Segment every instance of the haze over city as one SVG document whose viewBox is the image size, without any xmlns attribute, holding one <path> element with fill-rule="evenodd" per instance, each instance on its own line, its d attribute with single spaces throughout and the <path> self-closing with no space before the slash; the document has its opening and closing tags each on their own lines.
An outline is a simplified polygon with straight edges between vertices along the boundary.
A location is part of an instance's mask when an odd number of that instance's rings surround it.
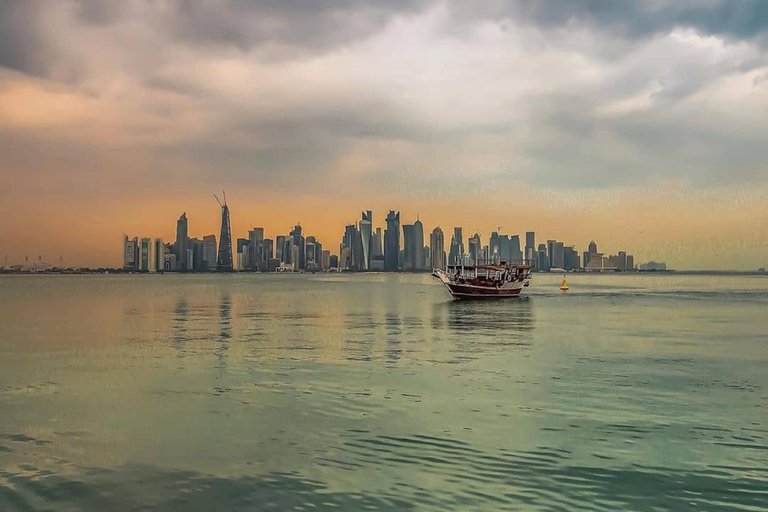
<svg viewBox="0 0 768 512">
<path fill-rule="evenodd" d="M 627 250 L 639 261 L 659 260 L 676 269 L 755 269 L 768 266 L 768 45 L 768 5 L 759 1 L 563 2 L 547 1 L 476 1 L 323 2 L 12 0 L 0 2 L 0 257 L 19 264 L 27 256 L 85 266 L 120 266 L 123 234 L 173 239 L 176 219 L 186 210 L 194 234 L 218 233 L 221 213 L 211 193 L 227 189 L 235 238 L 260 225 L 269 233 L 286 233 L 297 223 L 335 249 L 346 224 L 357 221 L 361 210 L 376 210 L 378 227 L 389 209 L 401 210 L 404 223 L 419 216 L 428 228 L 462 226 L 465 234 L 536 231 L 539 240 L 566 239 L 582 252 L 593 238 L 608 250 Z"/>
</svg>

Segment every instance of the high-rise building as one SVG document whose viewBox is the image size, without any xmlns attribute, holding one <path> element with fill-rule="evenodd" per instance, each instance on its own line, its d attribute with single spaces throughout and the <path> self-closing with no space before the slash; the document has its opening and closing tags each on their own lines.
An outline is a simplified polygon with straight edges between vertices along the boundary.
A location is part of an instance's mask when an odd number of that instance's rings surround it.
<svg viewBox="0 0 768 512">
<path fill-rule="evenodd" d="M 476 233 L 468 239 L 469 260 L 470 264 L 476 264 L 482 259 L 482 245 L 480 235 Z"/>
<path fill-rule="evenodd" d="M 202 270 L 212 271 L 217 269 L 217 248 L 215 235 L 211 234 L 203 237 L 202 248 Z"/>
<path fill-rule="evenodd" d="M 263 270 L 263 266 L 264 256 L 263 257 L 264 249 L 263 245 L 264 237 L 264 229 L 260 227 L 255 227 L 248 231 L 249 239 L 248 256 L 247 267 L 252 270 Z"/>
<path fill-rule="evenodd" d="M 446 265 L 445 246 L 444 233 L 440 227 L 436 227 L 432 232 L 430 236 L 431 267 L 434 269 L 443 269 Z"/>
<path fill-rule="evenodd" d="M 523 253 L 521 249 L 520 239 L 519 235 L 512 235 L 509 242 L 510 246 L 508 258 L 508 262 L 521 262 L 523 259 Z"/>
<path fill-rule="evenodd" d="M 262 247 L 262 267 L 267 270 L 269 270 L 269 261 L 274 259 L 274 243 L 272 239 L 264 239 Z"/>
<path fill-rule="evenodd" d="M 454 231 L 451 240 L 449 252 L 448 264 L 454 265 L 457 264 L 462 264 L 464 260 L 465 251 L 463 239 L 462 228 L 460 227 L 454 227 Z"/>
<path fill-rule="evenodd" d="M 302 227 L 298 223 L 290 233 L 293 246 L 292 262 L 295 270 L 303 270 L 306 268 L 305 253 L 305 239 L 302 235 Z M 293 259 L 294 255 L 298 259 Z"/>
<path fill-rule="evenodd" d="M 402 266 L 403 270 L 415 270 L 417 267 L 417 251 L 421 247 L 417 245 L 415 239 L 415 232 L 414 225 L 408 224 L 402 225 L 403 237 L 403 246 L 404 244 Z"/>
<path fill-rule="evenodd" d="M 578 251 L 572 246 L 564 247 L 563 252 L 563 268 L 566 270 L 572 270 L 580 268 Z"/>
<path fill-rule="evenodd" d="M 537 253 L 537 264 L 536 266 L 538 270 L 546 271 L 550 269 L 548 254 L 547 249 L 547 245 L 543 244 L 539 244 Z"/>
<path fill-rule="evenodd" d="M 188 221 L 185 211 L 177 221 L 176 239 L 175 246 L 177 271 L 184 271 L 191 270 L 188 266 L 188 246 L 189 242 L 188 237 Z"/>
<path fill-rule="evenodd" d="M 383 252 L 382 245 L 383 241 L 382 236 L 382 230 L 380 227 L 376 227 L 376 231 L 372 236 L 372 257 L 383 257 Z"/>
<path fill-rule="evenodd" d="M 323 250 L 321 254 L 321 269 L 324 271 L 328 271 L 331 267 L 331 255 L 329 250 Z"/>
<path fill-rule="evenodd" d="M 359 228 L 361 240 L 361 246 L 362 252 L 360 266 L 362 270 L 369 270 L 372 253 L 373 242 L 372 237 L 373 220 L 372 211 L 362 212 L 362 219 L 359 224 Z"/>
<path fill-rule="evenodd" d="M 536 254 L 535 236 L 535 232 L 529 230 L 526 234 L 525 252 L 524 256 L 526 263 L 531 264 L 535 266 Z"/>
<path fill-rule="evenodd" d="M 236 242 L 237 256 L 236 265 L 236 269 L 240 271 L 244 270 L 248 268 L 249 248 L 249 239 L 242 238 L 238 238 Z"/>
<path fill-rule="evenodd" d="M 426 262 L 423 247 L 424 249 L 424 230 L 423 226 L 417 214 L 417 220 L 413 225 L 414 247 L 414 253 L 413 257 L 414 261 L 414 269 L 420 270 L 425 268 Z"/>
<path fill-rule="evenodd" d="M 596 254 L 598 253 L 598 249 L 597 245 L 593 239 L 589 244 L 588 247 L 588 252 L 591 254 Z"/>
<path fill-rule="evenodd" d="M 188 252 L 187 270 L 192 271 L 200 271 L 204 270 L 203 265 L 203 240 L 196 238 L 188 238 L 188 245 L 187 254 Z"/>
<path fill-rule="evenodd" d="M 288 256 L 288 250 L 286 250 L 286 237 L 282 235 L 278 235 L 275 240 L 275 256 L 279 261 L 281 263 L 287 263 L 286 259 Z"/>
<path fill-rule="evenodd" d="M 155 271 L 160 272 L 164 270 L 165 245 L 160 237 L 154 240 L 153 257 L 154 255 L 154 267 Z"/>
<path fill-rule="evenodd" d="M 124 237 L 123 265 L 123 269 L 129 271 L 135 271 L 138 267 L 138 254 L 139 250 L 138 243 L 138 238 L 129 239 L 126 234 Z"/>
<path fill-rule="evenodd" d="M 551 255 L 552 263 L 552 268 L 564 268 L 564 246 L 563 242 L 557 241 L 553 244 L 553 255 Z"/>
<path fill-rule="evenodd" d="M 139 255 L 138 270 L 141 272 L 150 272 L 152 269 L 153 260 L 152 262 L 152 242 L 150 238 L 142 238 L 140 242 L 139 249 Z"/>
<path fill-rule="evenodd" d="M 618 268 L 621 270 L 626 270 L 627 268 L 627 253 L 624 251 L 619 251 L 618 254 Z"/>
<path fill-rule="evenodd" d="M 386 228 L 384 236 L 384 267 L 386 271 L 394 271 L 398 270 L 399 266 L 400 238 L 400 213 L 390 210 L 386 218 Z"/>
<path fill-rule="evenodd" d="M 231 230 L 230 211 L 226 202 L 226 196 L 224 196 L 224 202 L 222 206 L 222 216 L 218 255 L 216 269 L 218 271 L 232 271 L 233 269 L 232 241 L 231 236 Z"/>
</svg>

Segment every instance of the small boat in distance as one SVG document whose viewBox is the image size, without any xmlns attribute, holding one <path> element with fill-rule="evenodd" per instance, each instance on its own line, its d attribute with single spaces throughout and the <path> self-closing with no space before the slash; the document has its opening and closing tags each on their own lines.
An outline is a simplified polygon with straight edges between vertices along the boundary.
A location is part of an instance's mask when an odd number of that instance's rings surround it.
<svg viewBox="0 0 768 512">
<path fill-rule="evenodd" d="M 563 292 L 565 292 L 569 290 L 569 285 L 564 275 L 564 278 L 560 288 Z"/>
<path fill-rule="evenodd" d="M 486 264 L 479 262 L 474 265 L 449 265 L 444 269 L 437 269 L 433 271 L 432 276 L 440 281 L 448 290 L 454 299 L 496 299 L 516 297 L 520 295 L 524 287 L 529 286 L 532 266 L 524 262 L 517 264 L 509 264 L 503 260 L 496 263 Z"/>
</svg>

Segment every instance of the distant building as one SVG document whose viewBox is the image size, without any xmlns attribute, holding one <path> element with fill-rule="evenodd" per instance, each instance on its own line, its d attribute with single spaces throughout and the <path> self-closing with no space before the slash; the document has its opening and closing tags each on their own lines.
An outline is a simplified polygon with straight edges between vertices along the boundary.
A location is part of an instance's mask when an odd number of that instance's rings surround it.
<svg viewBox="0 0 768 512">
<path fill-rule="evenodd" d="M 336 255 L 331 255 L 330 258 L 330 268 L 334 268 L 338 269 L 339 267 L 339 257 Z"/>
<path fill-rule="evenodd" d="M 572 246 L 568 247 L 563 247 L 563 268 L 566 270 L 574 270 L 580 268 L 580 258 L 577 250 Z"/>
<path fill-rule="evenodd" d="M 165 252 L 163 259 L 163 271 L 176 271 L 178 267 L 176 259 L 176 253 Z"/>
<path fill-rule="evenodd" d="M 321 254 L 321 269 L 324 271 L 328 271 L 331 267 L 331 255 L 329 250 L 323 250 Z"/>
<path fill-rule="evenodd" d="M 185 211 L 177 221 L 176 240 L 175 245 L 177 270 L 182 271 L 191 270 L 191 266 L 188 270 L 188 221 Z"/>
<path fill-rule="evenodd" d="M 373 218 L 371 210 L 362 213 L 362 219 L 359 224 L 359 228 L 361 240 L 360 242 L 362 251 L 360 265 L 360 270 L 369 270 L 373 247 L 373 236 L 372 227 Z"/>
<path fill-rule="evenodd" d="M 477 264 L 482 257 L 482 245 L 480 235 L 476 233 L 468 239 L 468 243 L 469 259 L 470 264 Z"/>
<path fill-rule="evenodd" d="M 123 269 L 127 271 L 133 271 L 137 270 L 138 254 L 138 238 L 129 239 L 126 234 L 124 237 L 123 262 Z"/>
<path fill-rule="evenodd" d="M 302 228 L 298 223 L 290 233 L 293 246 L 292 251 L 292 259 L 294 270 L 303 270 L 306 268 L 305 253 L 305 239 L 302 233 Z"/>
<path fill-rule="evenodd" d="M 424 230 L 423 226 L 417 214 L 417 221 L 413 224 L 414 228 L 414 254 L 413 256 L 416 270 L 425 269 L 426 263 L 424 252 Z"/>
<path fill-rule="evenodd" d="M 248 268 L 249 248 L 249 240 L 244 238 L 238 238 L 236 241 L 236 259 L 235 266 L 236 270 L 242 271 Z"/>
<path fill-rule="evenodd" d="M 380 227 L 376 227 L 376 231 L 372 236 L 372 257 L 383 256 L 383 252 L 382 245 L 383 241 L 382 236 L 382 231 Z"/>
<path fill-rule="evenodd" d="M 432 232 L 430 236 L 431 267 L 434 269 L 441 269 L 446 266 L 446 262 L 444 233 L 440 227 L 436 227 Z"/>
<path fill-rule="evenodd" d="M 216 267 L 216 271 L 225 272 L 234 270 L 232 250 L 230 211 L 226 201 L 226 196 L 224 196 L 224 203 L 222 206 L 222 215 L 218 255 Z"/>
<path fill-rule="evenodd" d="M 154 255 L 154 267 L 155 271 L 159 272 L 164 270 L 165 245 L 160 237 L 154 240 L 153 257 Z"/>
<path fill-rule="evenodd" d="M 524 257 L 527 263 L 531 265 L 536 266 L 537 254 L 535 242 L 535 232 L 531 231 L 526 232 L 526 237 L 525 250 Z"/>
<path fill-rule="evenodd" d="M 547 271 L 549 270 L 549 259 L 546 244 L 539 244 L 537 254 L 537 262 L 536 267 L 538 270 Z"/>
<path fill-rule="evenodd" d="M 414 270 L 416 267 L 416 260 L 417 246 L 415 240 L 414 225 L 408 224 L 402 225 L 403 237 L 403 243 L 404 247 L 403 251 L 402 266 L 402 270 Z"/>
<path fill-rule="evenodd" d="M 386 218 L 386 229 L 384 235 L 384 269 L 387 271 L 397 271 L 399 267 L 400 237 L 400 213 L 390 210 Z"/>
<path fill-rule="evenodd" d="M 217 247 L 215 234 L 203 236 L 202 251 L 202 264 L 203 270 L 212 271 L 217 269 Z"/>
<path fill-rule="evenodd" d="M 142 238 L 140 242 L 139 249 L 139 253 L 138 270 L 141 272 L 149 272 L 153 270 L 152 249 L 152 242 L 150 238 Z"/>
</svg>

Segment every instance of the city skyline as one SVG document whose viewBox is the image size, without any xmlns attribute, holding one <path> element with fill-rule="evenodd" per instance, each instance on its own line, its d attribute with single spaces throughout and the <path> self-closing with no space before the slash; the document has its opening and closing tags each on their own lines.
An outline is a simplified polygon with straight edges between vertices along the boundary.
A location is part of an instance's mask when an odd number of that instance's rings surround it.
<svg viewBox="0 0 768 512">
<path fill-rule="evenodd" d="M 358 210 L 401 211 L 412 223 L 416 213 L 447 228 L 462 224 L 466 234 L 490 232 L 497 224 L 544 233 L 554 239 L 601 240 L 603 244 L 660 259 L 679 269 L 753 269 L 768 266 L 768 123 L 762 113 L 768 106 L 768 59 L 765 3 L 760 1 L 558 2 L 547 0 L 478 1 L 424 0 L 389 3 L 366 1 L 336 5 L 185 1 L 12 0 L 0 5 L 0 260 L 21 263 L 27 255 L 97 267 L 114 263 L 113 239 L 121 233 L 156 233 L 167 241 L 176 237 L 167 220 L 189 210 L 205 233 L 219 233 L 221 218 L 206 212 L 211 190 L 228 189 L 239 206 L 231 230 L 240 234 L 255 222 L 276 233 L 299 220 L 326 242 Z"/>
<path fill-rule="evenodd" d="M 441 226 L 436 226 L 425 239 L 424 226 L 418 214 L 413 224 L 403 223 L 399 211 L 389 210 L 384 220 L 386 228 L 375 226 L 373 210 L 362 211 L 360 219 L 344 227 L 337 254 L 314 235 L 309 235 L 298 222 L 287 235 L 275 235 L 271 239 L 263 227 L 252 227 L 245 238 L 238 238 L 232 243 L 230 210 L 224 193 L 224 203 L 216 197 L 221 209 L 221 228 L 218 247 L 216 236 L 212 234 L 198 238 L 189 236 L 189 220 L 185 211 L 176 221 L 176 240 L 165 244 L 161 238 L 123 236 L 122 269 L 126 271 L 151 272 L 171 271 L 175 272 L 280 271 L 326 271 L 330 270 L 363 271 L 424 271 L 451 265 L 468 265 L 506 262 L 526 264 L 539 271 L 556 271 L 667 270 L 666 264 L 651 260 L 646 264 L 635 265 L 634 255 L 621 251 L 608 256 L 601 252 L 593 239 L 581 254 L 576 245 L 553 239 L 537 244 L 535 231 L 525 231 L 524 239 L 518 234 L 506 234 L 500 225 L 487 236 L 487 244 L 478 232 L 465 237 L 463 227 L 454 225 L 448 251 L 445 247 L 445 236 Z"/>
</svg>

